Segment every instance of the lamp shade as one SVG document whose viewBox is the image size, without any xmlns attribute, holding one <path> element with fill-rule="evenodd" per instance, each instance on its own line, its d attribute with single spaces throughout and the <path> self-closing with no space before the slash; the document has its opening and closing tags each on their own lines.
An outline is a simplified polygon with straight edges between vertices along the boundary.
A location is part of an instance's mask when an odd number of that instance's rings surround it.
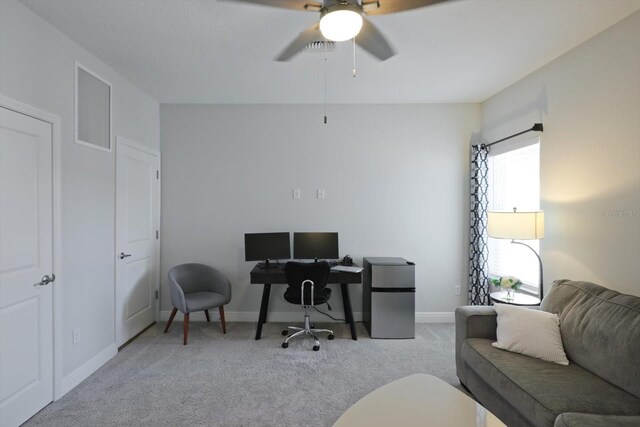
<svg viewBox="0 0 640 427">
<path fill-rule="evenodd" d="M 526 240 L 535 240 L 544 238 L 544 212 L 540 211 L 504 212 L 488 211 L 488 236 L 501 239 Z"/>
</svg>

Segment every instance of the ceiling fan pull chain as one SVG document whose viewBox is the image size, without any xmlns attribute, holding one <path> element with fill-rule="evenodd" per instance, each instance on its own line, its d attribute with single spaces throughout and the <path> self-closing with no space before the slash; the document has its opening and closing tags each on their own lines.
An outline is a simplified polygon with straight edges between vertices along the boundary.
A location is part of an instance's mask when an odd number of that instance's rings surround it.
<svg viewBox="0 0 640 427">
<path fill-rule="evenodd" d="M 352 39 L 353 43 L 353 68 L 352 73 L 353 77 L 356 77 L 356 44 L 355 37 Z"/>
<path fill-rule="evenodd" d="M 327 57 L 328 49 L 327 42 L 325 39 L 325 46 L 324 67 L 324 124 L 327 124 Z"/>
</svg>

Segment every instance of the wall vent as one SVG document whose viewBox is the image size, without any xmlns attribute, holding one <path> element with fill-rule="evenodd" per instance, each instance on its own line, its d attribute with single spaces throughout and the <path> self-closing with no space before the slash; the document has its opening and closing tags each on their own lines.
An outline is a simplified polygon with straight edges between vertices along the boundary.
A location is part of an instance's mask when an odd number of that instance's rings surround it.
<svg viewBox="0 0 640 427">
<path fill-rule="evenodd" d="M 75 77 L 76 81 L 75 116 L 75 138 L 77 143 L 104 151 L 111 152 L 111 85 L 91 71 L 76 63 Z"/>
</svg>

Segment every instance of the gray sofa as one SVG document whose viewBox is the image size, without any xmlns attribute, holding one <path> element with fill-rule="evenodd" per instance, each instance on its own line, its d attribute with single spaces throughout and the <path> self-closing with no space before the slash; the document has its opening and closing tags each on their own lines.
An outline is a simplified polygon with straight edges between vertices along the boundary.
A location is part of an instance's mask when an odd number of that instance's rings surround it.
<svg viewBox="0 0 640 427">
<path fill-rule="evenodd" d="M 592 283 L 561 280 L 555 282 L 542 302 L 541 310 L 559 314 L 562 340 L 570 364 L 565 366 L 494 348 L 491 344 L 496 340 L 496 314 L 493 307 L 466 306 L 456 309 L 456 362 L 457 374 L 462 384 L 475 396 L 477 400 L 509 426 L 563 427 L 586 426 L 640 426 L 640 298 L 616 292 Z"/>
</svg>

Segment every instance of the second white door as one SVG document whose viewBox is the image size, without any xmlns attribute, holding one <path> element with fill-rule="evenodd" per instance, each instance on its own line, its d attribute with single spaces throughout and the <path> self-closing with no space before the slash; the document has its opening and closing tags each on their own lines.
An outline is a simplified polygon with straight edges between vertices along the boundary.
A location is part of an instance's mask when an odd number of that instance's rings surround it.
<svg viewBox="0 0 640 427">
<path fill-rule="evenodd" d="M 157 292 L 159 288 L 159 225 L 160 191 L 159 179 L 160 159 L 159 154 L 118 136 L 117 143 L 116 222 L 116 341 L 118 346 L 122 345 L 155 321 L 157 301 Z"/>
</svg>

